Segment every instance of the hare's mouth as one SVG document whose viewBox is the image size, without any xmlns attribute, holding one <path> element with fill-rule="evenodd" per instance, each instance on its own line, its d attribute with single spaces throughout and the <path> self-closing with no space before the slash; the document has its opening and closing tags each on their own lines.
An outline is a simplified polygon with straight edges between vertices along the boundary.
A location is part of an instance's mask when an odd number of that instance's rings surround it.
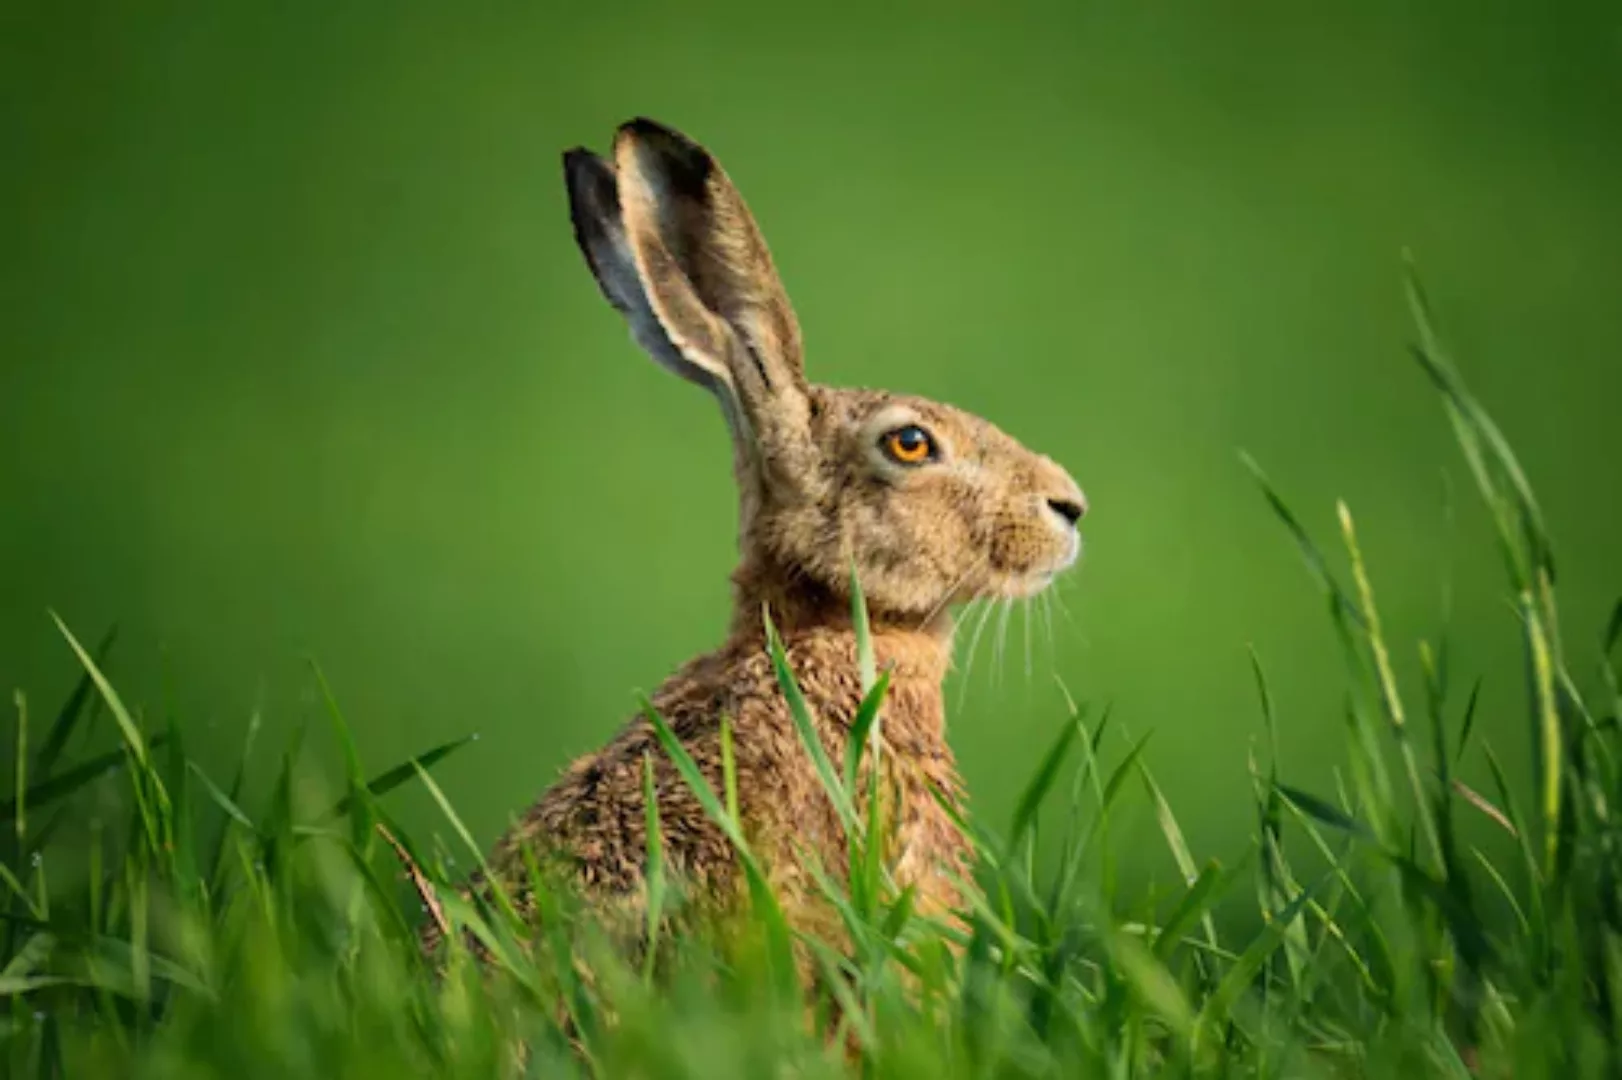
<svg viewBox="0 0 1622 1080">
<path fill-rule="evenodd" d="M 1059 578 L 1074 567 L 1080 559 L 1083 547 L 1083 542 L 1079 531 L 1071 531 L 1064 552 L 1050 564 L 1027 573 L 1023 596 L 1033 596 L 1052 586 Z"/>
<path fill-rule="evenodd" d="M 1084 547 L 1079 531 L 1071 531 L 1062 544 L 1053 544 L 1048 537 L 1022 551 L 1014 551 L 1015 558 L 998 559 L 990 552 L 965 574 L 963 585 L 953 591 L 954 602 L 965 603 L 983 599 L 1004 599 L 1019 600 L 1034 597 L 1050 588 L 1079 562 Z"/>
<path fill-rule="evenodd" d="M 1074 544 L 1066 555 L 1051 565 L 1032 569 L 1022 573 L 1008 575 L 992 592 L 1014 599 L 1023 599 L 1036 596 L 1049 588 L 1080 559 L 1080 542 Z"/>
<path fill-rule="evenodd" d="M 1013 583 L 1013 588 L 1009 591 L 1017 598 L 1025 598 L 1037 595 L 1051 587 L 1068 567 L 1068 563 L 1064 567 L 1027 574 Z"/>
</svg>

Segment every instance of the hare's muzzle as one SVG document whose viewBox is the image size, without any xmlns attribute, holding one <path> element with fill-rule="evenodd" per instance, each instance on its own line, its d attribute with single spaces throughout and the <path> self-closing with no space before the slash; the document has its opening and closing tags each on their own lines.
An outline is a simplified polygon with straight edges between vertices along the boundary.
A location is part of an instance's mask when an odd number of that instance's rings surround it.
<svg viewBox="0 0 1622 1080">
<path fill-rule="evenodd" d="M 1050 458 L 1040 458 L 1036 487 L 1046 510 L 1067 530 L 1075 530 L 1088 510 L 1088 502 L 1084 493 L 1070 474 Z"/>
</svg>

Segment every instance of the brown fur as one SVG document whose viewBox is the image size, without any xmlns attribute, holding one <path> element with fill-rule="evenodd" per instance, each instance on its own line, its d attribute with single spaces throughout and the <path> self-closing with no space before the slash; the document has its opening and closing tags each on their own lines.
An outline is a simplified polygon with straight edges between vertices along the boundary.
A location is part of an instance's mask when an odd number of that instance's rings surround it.
<svg viewBox="0 0 1622 1080">
<path fill-rule="evenodd" d="M 799 855 L 809 849 L 836 880 L 845 874 L 845 837 L 794 725 L 766 652 L 762 610 L 770 610 L 829 757 L 842 764 L 851 720 L 862 697 L 847 582 L 854 562 L 868 604 L 877 663 L 893 678 L 882 719 L 881 771 L 898 826 L 890 866 L 897 884 L 916 886 L 920 911 L 947 918 L 963 904 L 950 876 L 969 874 L 969 848 L 929 787 L 961 807 L 965 795 L 946 736 L 941 684 L 951 662 L 952 605 L 982 596 L 1027 596 L 1045 587 L 1077 558 L 1084 497 L 1066 471 L 981 419 L 934 401 L 877 391 L 812 386 L 803 377 L 800 330 L 760 233 L 737 191 L 708 153 L 676 132 L 641 119 L 618 130 L 612 164 L 580 149 L 564 156 L 577 240 L 608 300 L 626 316 L 636 339 L 661 365 L 715 393 L 732 432 L 740 499 L 740 564 L 733 576 L 734 612 L 725 644 L 673 673 L 651 699 L 717 792 L 722 791 L 721 717 L 732 722 L 740 818 L 793 924 L 838 940 L 838 926 Z M 643 762 L 651 760 L 668 869 L 714 913 L 733 910 L 743 882 L 731 845 L 666 758 L 646 717 L 638 715 L 600 750 L 573 763 L 496 846 L 491 865 L 527 905 L 518 853 L 524 844 L 562 856 L 579 887 L 633 936 L 641 925 L 646 845 Z M 905 466 L 882 449 L 886 433 L 914 423 L 929 432 L 938 453 L 927 464 Z"/>
</svg>

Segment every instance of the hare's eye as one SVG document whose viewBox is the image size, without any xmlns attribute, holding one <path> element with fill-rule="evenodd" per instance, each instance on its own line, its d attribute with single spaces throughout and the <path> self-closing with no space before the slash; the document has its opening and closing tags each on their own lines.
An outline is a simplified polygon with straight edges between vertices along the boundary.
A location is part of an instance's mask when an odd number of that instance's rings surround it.
<svg viewBox="0 0 1622 1080">
<path fill-rule="evenodd" d="M 908 425 L 889 432 L 883 437 L 882 446 L 889 457 L 903 465 L 920 465 L 936 456 L 936 449 L 933 439 L 925 430 L 916 425 Z"/>
</svg>

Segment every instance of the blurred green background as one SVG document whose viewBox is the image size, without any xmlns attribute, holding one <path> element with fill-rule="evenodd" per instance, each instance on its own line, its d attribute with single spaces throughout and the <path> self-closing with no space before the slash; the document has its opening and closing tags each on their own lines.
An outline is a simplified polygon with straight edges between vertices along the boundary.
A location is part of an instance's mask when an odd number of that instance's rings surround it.
<svg viewBox="0 0 1622 1080">
<path fill-rule="evenodd" d="M 1467 376 L 1521 452 L 1560 545 L 1566 625 L 1583 660 L 1622 581 L 1615 416 L 1622 397 L 1622 19 L 1614 5 L 1197 3 L 931 4 L 93 4 L 10 0 L 0 28 L 0 686 L 26 688 L 41 714 L 67 691 L 74 663 L 45 613 L 53 607 L 87 640 L 120 622 L 116 673 L 132 698 L 185 716 L 203 757 L 226 759 L 260 700 L 274 738 L 316 708 L 303 655 L 320 659 L 374 769 L 473 729 L 482 741 L 442 767 L 443 786 L 486 841 L 572 757 L 604 741 L 647 689 L 723 633 L 735 528 L 724 429 L 709 399 L 644 360 L 589 278 L 570 236 L 558 154 L 577 142 L 603 149 L 618 121 L 645 113 L 682 128 L 714 149 L 754 206 L 801 314 L 814 380 L 919 391 L 977 411 L 1071 467 L 1092 499 L 1086 560 L 1062 589 L 1068 613 L 1030 643 L 1017 612 L 1000 662 L 989 641 L 952 685 L 951 733 L 980 812 L 999 827 L 1063 714 L 1054 674 L 1139 734 L 1154 728 L 1149 757 L 1197 852 L 1233 855 L 1250 832 L 1246 751 L 1261 729 L 1245 648 L 1253 643 L 1275 683 L 1287 775 L 1320 786 L 1341 754 L 1342 675 L 1322 602 L 1236 456 L 1252 452 L 1323 540 L 1334 539 L 1334 499 L 1352 504 L 1404 673 L 1414 672 L 1416 637 L 1437 632 L 1451 572 L 1458 676 L 1486 673 L 1484 725 L 1511 762 L 1524 758 L 1516 635 L 1487 531 L 1435 398 L 1409 357 L 1399 252 L 1413 248 Z M 1167 875 L 1164 847 L 1147 846 L 1132 871 Z M 1459 521 L 1446 525 L 1443 470 L 1455 478 Z M 426 799 L 405 795 L 403 817 L 428 821 Z"/>
</svg>

